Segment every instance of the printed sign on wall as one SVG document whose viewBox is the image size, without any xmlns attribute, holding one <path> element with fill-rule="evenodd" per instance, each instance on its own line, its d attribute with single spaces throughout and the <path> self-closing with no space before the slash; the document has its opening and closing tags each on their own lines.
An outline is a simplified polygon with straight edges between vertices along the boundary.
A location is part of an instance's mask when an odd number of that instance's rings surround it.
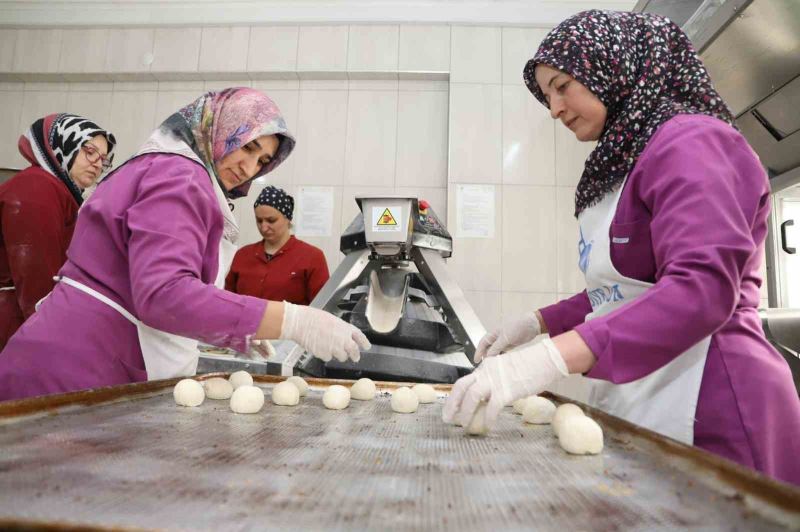
<svg viewBox="0 0 800 532">
<path fill-rule="evenodd" d="M 326 237 L 332 235 L 333 203 L 333 187 L 309 187 L 300 187 L 297 196 L 297 208 L 294 218 L 295 232 L 296 236 L 315 237 Z"/>
<path fill-rule="evenodd" d="M 456 194 L 456 207 L 457 211 L 456 230 L 456 237 L 477 238 L 494 238 L 495 206 L 495 190 L 494 185 L 457 185 Z"/>
</svg>

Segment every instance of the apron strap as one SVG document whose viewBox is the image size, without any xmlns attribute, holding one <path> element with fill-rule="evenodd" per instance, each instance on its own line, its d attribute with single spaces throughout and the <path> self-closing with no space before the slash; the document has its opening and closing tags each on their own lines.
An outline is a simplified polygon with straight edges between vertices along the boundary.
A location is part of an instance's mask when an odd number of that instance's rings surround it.
<svg viewBox="0 0 800 532">
<path fill-rule="evenodd" d="M 62 282 L 79 290 L 89 295 L 111 307 L 135 325 L 139 325 L 140 321 L 120 305 L 106 296 L 91 288 L 67 277 L 57 276 L 53 278 L 57 282 Z"/>
</svg>

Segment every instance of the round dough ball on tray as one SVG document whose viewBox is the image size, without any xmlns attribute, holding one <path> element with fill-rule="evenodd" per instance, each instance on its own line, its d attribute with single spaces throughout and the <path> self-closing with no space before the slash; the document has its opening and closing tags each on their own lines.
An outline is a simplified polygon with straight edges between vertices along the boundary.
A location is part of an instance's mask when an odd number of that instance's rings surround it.
<svg viewBox="0 0 800 532">
<path fill-rule="evenodd" d="M 528 398 L 524 406 L 523 414 L 523 422 L 531 424 L 550 424 L 556 411 L 556 407 L 554 403 L 545 398 L 537 396 L 533 396 Z"/>
<path fill-rule="evenodd" d="M 201 405 L 205 398 L 205 392 L 202 384 L 193 379 L 183 379 L 175 385 L 173 392 L 173 396 L 177 405 L 191 407 L 195 407 Z"/>
<path fill-rule="evenodd" d="M 488 426 L 486 425 L 485 416 L 487 406 L 487 402 L 481 402 L 478 406 L 469 424 L 466 428 L 466 434 L 474 436 L 482 436 L 488 434 Z"/>
<path fill-rule="evenodd" d="M 263 406 L 265 401 L 264 391 L 258 387 L 250 385 L 242 385 L 235 389 L 230 400 L 230 407 L 233 412 L 241 414 L 251 414 L 259 412 Z"/>
<path fill-rule="evenodd" d="M 576 405 L 569 403 L 565 403 L 557 407 L 552 419 L 551 423 L 555 436 L 558 437 L 560 433 L 560 430 L 565 420 L 573 416 L 584 416 L 582 409 Z"/>
<path fill-rule="evenodd" d="M 235 391 L 239 386 L 247 385 L 253 386 L 253 378 L 247 371 L 241 370 L 235 372 L 230 375 L 229 380 Z"/>
<path fill-rule="evenodd" d="M 323 393 L 323 405 L 327 408 L 333 410 L 341 410 L 347 408 L 350 402 L 351 394 L 349 389 L 341 385 L 332 385 Z"/>
<path fill-rule="evenodd" d="M 562 423 L 559 434 L 559 442 L 561 446 L 567 453 L 579 455 L 590 454 L 599 454 L 603 448 L 603 433 L 601 427 L 592 419 L 583 415 L 575 415 L 567 417 Z"/>
<path fill-rule="evenodd" d="M 273 387 L 271 395 L 272 401 L 275 405 L 284 406 L 294 406 L 298 404 L 300 399 L 300 392 L 295 384 L 287 380 L 279 383 Z"/>
<path fill-rule="evenodd" d="M 425 404 L 432 403 L 436 401 L 437 395 L 436 391 L 431 384 L 420 383 L 413 386 L 412 391 L 417 395 L 420 404 Z"/>
<path fill-rule="evenodd" d="M 299 392 L 299 397 L 304 397 L 307 395 L 309 387 L 307 383 L 302 377 L 296 376 L 292 376 L 285 380 L 291 383 L 296 386 Z"/>
<path fill-rule="evenodd" d="M 233 392 L 233 386 L 229 380 L 219 377 L 216 377 L 203 381 L 206 397 L 216 400 L 225 400 L 230 398 Z"/>
<path fill-rule="evenodd" d="M 373 400 L 376 393 L 376 385 L 370 378 L 362 378 L 358 380 L 351 386 L 350 391 L 352 399 L 359 400 Z"/>
<path fill-rule="evenodd" d="M 522 415 L 526 405 L 530 399 L 538 396 L 528 396 L 517 400 L 512 403 L 513 412 L 518 415 Z"/>
<path fill-rule="evenodd" d="M 392 393 L 391 402 L 391 407 L 394 412 L 401 413 L 412 413 L 417 411 L 419 404 L 419 400 L 416 394 L 409 387 L 399 387 Z"/>
</svg>

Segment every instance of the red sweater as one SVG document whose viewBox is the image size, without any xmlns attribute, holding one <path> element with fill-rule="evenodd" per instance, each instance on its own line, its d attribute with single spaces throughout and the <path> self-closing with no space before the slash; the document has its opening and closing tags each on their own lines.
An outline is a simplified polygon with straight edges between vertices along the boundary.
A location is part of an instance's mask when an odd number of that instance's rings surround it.
<svg viewBox="0 0 800 532">
<path fill-rule="evenodd" d="M 53 278 L 66 260 L 66 251 L 72 238 L 79 206 L 64 184 L 38 166 L 30 166 L 0 186 L 0 287 L 14 287 L 14 291 L 0 291 L 0 351 L 19 327 L 34 311 L 35 304 L 52 290 L 54 283 Z"/>
<path fill-rule="evenodd" d="M 268 260 L 265 253 L 262 241 L 242 247 L 236 254 L 226 280 L 225 288 L 232 292 L 277 301 L 286 301 L 296 304 L 308 305 L 328 280 L 329 273 L 323 251 L 292 236 L 285 245 Z"/>
</svg>

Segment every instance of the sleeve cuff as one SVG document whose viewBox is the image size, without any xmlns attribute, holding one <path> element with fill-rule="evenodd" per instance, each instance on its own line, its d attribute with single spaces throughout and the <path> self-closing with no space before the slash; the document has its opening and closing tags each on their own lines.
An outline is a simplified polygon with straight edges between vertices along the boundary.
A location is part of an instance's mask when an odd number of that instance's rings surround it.
<svg viewBox="0 0 800 532">
<path fill-rule="evenodd" d="M 547 328 L 548 334 L 552 337 L 556 336 L 565 332 L 565 329 L 562 320 L 560 319 L 559 302 L 539 309 L 539 312 Z"/>
<path fill-rule="evenodd" d="M 244 299 L 244 304 L 238 321 L 231 336 L 230 347 L 240 352 L 245 353 L 249 347 L 249 342 L 258 329 L 267 307 L 269 301 L 262 299 L 249 296 L 238 296 Z"/>
<path fill-rule="evenodd" d="M 595 364 L 585 375 L 586 377 L 605 380 L 613 382 L 613 376 L 612 372 L 613 364 L 613 358 L 606 348 L 609 340 L 609 336 L 607 327 L 602 321 L 592 320 L 579 325 L 574 329 L 584 341 L 595 356 L 596 360 Z"/>
</svg>

